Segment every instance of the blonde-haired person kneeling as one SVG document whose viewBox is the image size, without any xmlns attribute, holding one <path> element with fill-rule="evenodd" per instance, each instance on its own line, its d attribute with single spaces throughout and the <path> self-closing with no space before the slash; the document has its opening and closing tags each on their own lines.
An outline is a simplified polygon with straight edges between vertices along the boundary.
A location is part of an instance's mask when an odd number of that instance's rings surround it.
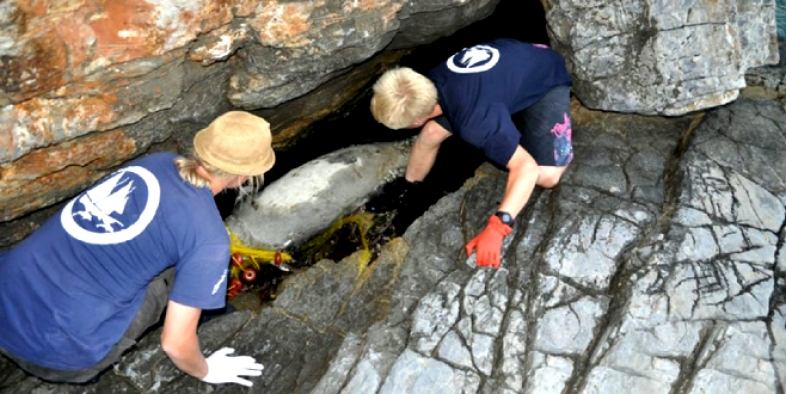
<svg viewBox="0 0 786 394">
<path fill-rule="evenodd" d="M 516 217 L 529 199 L 535 185 L 550 189 L 557 184 L 573 157 L 570 115 L 570 93 L 571 79 L 562 56 L 544 45 L 526 43 L 510 39 L 499 39 L 463 49 L 424 75 L 407 68 L 392 69 L 383 74 L 374 85 L 371 111 L 376 120 L 391 129 L 422 128 L 412 148 L 405 175 L 384 189 L 382 195 L 372 200 L 366 207 L 372 212 L 392 210 L 412 199 L 434 164 L 441 142 L 453 135 L 482 150 L 490 161 L 509 172 L 505 194 L 497 212 L 490 217 L 487 227 L 466 245 L 467 254 L 476 253 L 477 265 L 499 268 L 502 239 L 512 232 Z"/>
</svg>

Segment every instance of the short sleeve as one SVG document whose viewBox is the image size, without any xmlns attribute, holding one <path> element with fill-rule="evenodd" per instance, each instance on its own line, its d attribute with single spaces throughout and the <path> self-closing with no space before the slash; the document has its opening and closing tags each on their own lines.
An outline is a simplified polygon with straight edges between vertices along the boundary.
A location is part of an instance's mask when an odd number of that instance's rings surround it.
<svg viewBox="0 0 786 394">
<path fill-rule="evenodd" d="M 450 133 L 453 134 L 453 128 L 450 123 L 446 116 L 442 115 L 441 115 L 432 119 L 432 120 L 443 128 Z"/>
<path fill-rule="evenodd" d="M 229 245 L 201 245 L 193 250 L 176 264 L 175 280 L 170 296 L 171 300 L 187 306 L 203 309 L 216 309 L 224 307 L 228 277 Z"/>
</svg>

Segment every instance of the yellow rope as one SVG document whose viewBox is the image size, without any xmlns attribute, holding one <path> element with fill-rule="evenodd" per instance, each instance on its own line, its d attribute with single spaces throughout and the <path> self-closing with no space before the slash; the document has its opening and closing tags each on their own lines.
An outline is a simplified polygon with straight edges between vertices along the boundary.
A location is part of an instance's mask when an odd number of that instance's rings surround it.
<svg viewBox="0 0 786 394">
<path fill-rule="evenodd" d="M 362 213 L 343 217 L 338 220 L 326 231 L 319 236 L 309 242 L 310 247 L 319 246 L 323 244 L 340 228 L 349 223 L 355 223 L 359 228 L 360 236 L 362 247 L 358 270 L 358 278 L 362 275 L 372 256 L 366 235 L 373 223 L 373 215 L 369 213 Z M 231 241 L 230 248 L 231 253 L 240 253 L 245 257 L 243 262 L 258 270 L 261 268 L 261 263 L 275 264 L 275 254 L 280 253 L 281 263 L 292 261 L 292 256 L 284 251 L 275 251 L 252 248 L 247 246 L 242 243 L 234 232 L 227 226 Z M 232 277 L 238 277 L 242 269 L 232 266 Z"/>
<path fill-rule="evenodd" d="M 252 267 L 258 270 L 261 268 L 261 264 L 275 264 L 275 257 L 278 252 L 280 255 L 281 263 L 293 261 L 292 257 L 289 253 L 282 251 L 275 251 L 253 248 L 242 243 L 234 232 L 228 227 L 227 227 L 230 237 L 230 251 L 232 254 L 236 253 L 240 253 L 245 257 L 244 262 L 249 262 Z M 239 275 L 238 271 L 233 266 L 233 276 Z"/>
<path fill-rule="evenodd" d="M 358 265 L 357 279 L 361 277 L 372 256 L 366 234 L 367 234 L 373 223 L 374 217 L 371 213 L 365 212 L 339 218 L 323 236 L 330 237 L 333 233 L 347 224 L 352 223 L 356 224 L 360 233 L 360 237 L 362 248 Z"/>
</svg>

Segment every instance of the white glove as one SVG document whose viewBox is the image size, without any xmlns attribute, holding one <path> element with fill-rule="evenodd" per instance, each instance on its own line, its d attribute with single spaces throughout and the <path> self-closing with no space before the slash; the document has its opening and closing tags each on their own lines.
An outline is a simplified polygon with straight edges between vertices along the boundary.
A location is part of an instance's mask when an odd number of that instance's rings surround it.
<svg viewBox="0 0 786 394">
<path fill-rule="evenodd" d="M 260 376 L 264 367 L 260 364 L 252 357 L 248 356 L 228 357 L 228 354 L 235 352 L 233 348 L 223 348 L 211 354 L 206 360 L 208 367 L 208 373 L 201 381 L 214 384 L 221 383 L 235 383 L 249 387 L 252 387 L 252 382 L 239 376 Z"/>
</svg>

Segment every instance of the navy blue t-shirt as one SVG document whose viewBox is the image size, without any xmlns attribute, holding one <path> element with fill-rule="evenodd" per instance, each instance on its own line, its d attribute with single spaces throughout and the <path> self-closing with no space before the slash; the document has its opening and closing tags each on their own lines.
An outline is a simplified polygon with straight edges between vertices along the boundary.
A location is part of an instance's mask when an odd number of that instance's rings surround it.
<svg viewBox="0 0 786 394">
<path fill-rule="evenodd" d="M 511 119 L 511 115 L 527 108 L 539 101 L 548 91 L 557 86 L 571 85 L 571 78 L 565 66 L 564 58 L 557 52 L 543 45 L 526 43 L 511 39 L 498 39 L 483 44 L 463 49 L 430 71 L 427 77 L 434 82 L 438 91 L 439 103 L 454 133 L 470 144 L 483 150 L 489 159 L 503 167 L 508 163 L 520 141 L 521 135 Z"/>
<path fill-rule="evenodd" d="M 175 266 L 175 280 L 170 299 L 181 304 L 202 309 L 222 308 L 225 303 L 227 265 L 229 253 L 229 237 L 209 188 L 198 188 L 186 182 L 179 175 L 173 161 L 177 156 L 170 153 L 156 153 L 137 160 L 108 176 L 72 200 L 38 230 L 0 257 L 0 346 L 21 359 L 49 368 L 64 370 L 78 370 L 93 366 L 106 356 L 123 335 L 140 308 L 151 280 L 168 267 Z"/>
</svg>

